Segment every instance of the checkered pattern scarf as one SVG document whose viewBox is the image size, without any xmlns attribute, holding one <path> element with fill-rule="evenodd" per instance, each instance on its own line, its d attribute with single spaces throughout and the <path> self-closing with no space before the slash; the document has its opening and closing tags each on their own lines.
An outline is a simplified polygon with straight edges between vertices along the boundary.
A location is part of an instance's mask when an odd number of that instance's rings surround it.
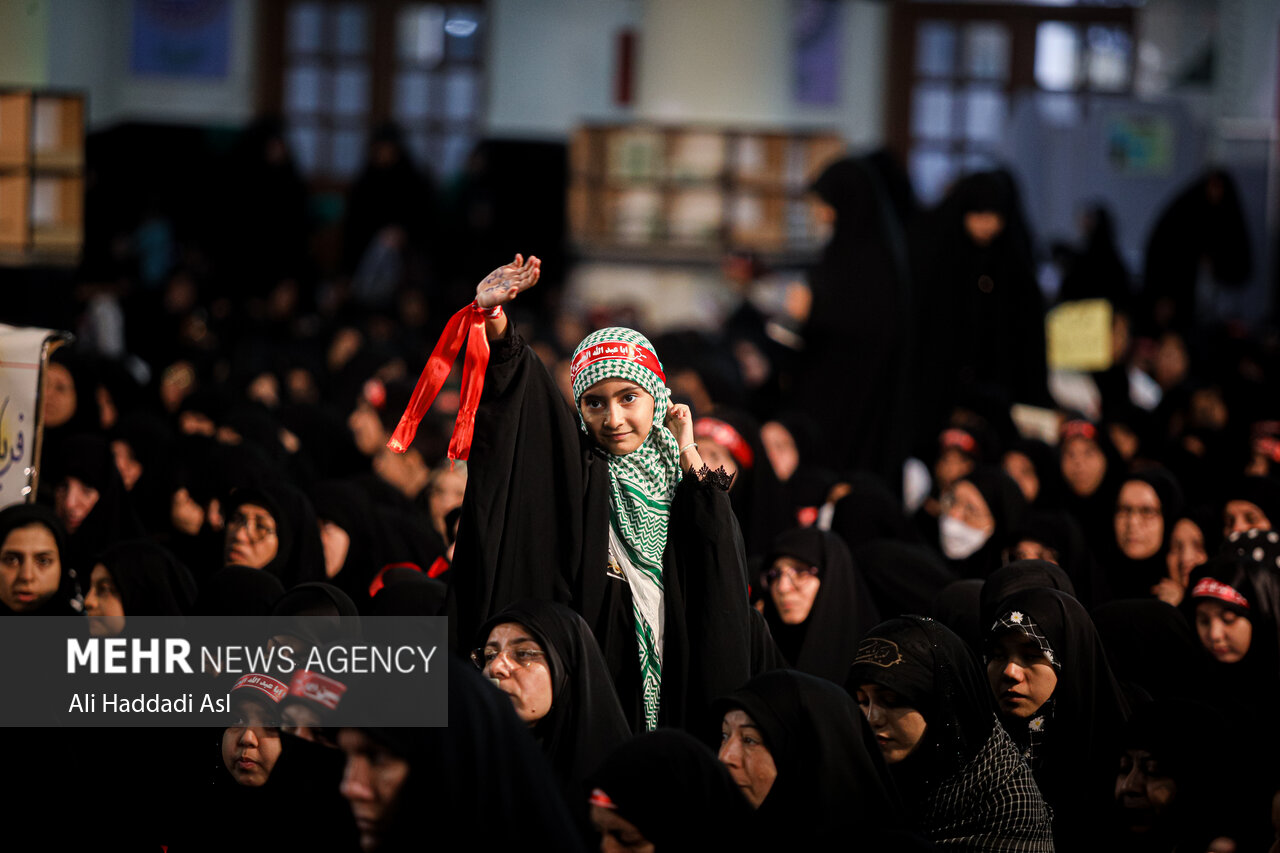
<svg viewBox="0 0 1280 853">
<path fill-rule="evenodd" d="M 678 442 L 663 422 L 670 405 L 670 392 L 659 375 L 644 366 L 622 357 L 605 359 L 588 364 L 573 379 L 573 393 L 576 404 L 587 389 L 603 379 L 620 378 L 636 382 L 655 399 L 654 416 L 650 432 L 639 448 L 624 456 L 608 455 L 612 536 L 611 545 L 618 542 L 614 556 L 623 567 L 631 588 L 644 692 L 647 728 L 656 728 L 661 683 L 662 623 L 662 558 L 666 546 L 671 502 L 681 478 Z M 586 337 L 574 351 L 573 362 L 586 350 L 609 344 L 631 344 L 654 352 L 651 342 L 643 335 L 628 328 L 612 327 L 599 330 Z M 587 430 L 579 407 L 580 427 Z"/>
<path fill-rule="evenodd" d="M 951 851 L 1002 851 L 1013 853 L 1054 853 L 1051 812 L 1042 797 L 1029 767 L 1023 760 L 1016 745 L 997 721 L 983 747 L 960 771 L 935 786 L 921 808 L 920 828 L 939 848 Z"/>
<path fill-rule="evenodd" d="M 992 632 L 1000 634 L 1010 631 L 1017 631 L 1034 641 L 1057 672 L 1062 670 L 1061 662 L 1053 650 L 1047 638 L 1030 615 L 1013 609 L 998 618 L 992 627 Z M 1027 746 L 1023 755 L 1031 767 L 1038 768 L 1047 729 L 1053 717 L 1055 700 L 1052 696 L 1034 717 L 1027 722 Z"/>
</svg>

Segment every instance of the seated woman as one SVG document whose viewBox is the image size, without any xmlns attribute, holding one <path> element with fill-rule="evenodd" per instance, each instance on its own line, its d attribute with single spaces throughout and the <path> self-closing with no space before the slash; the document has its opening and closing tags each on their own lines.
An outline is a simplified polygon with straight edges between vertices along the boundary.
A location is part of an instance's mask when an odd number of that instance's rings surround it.
<svg viewBox="0 0 1280 853">
<path fill-rule="evenodd" d="M 600 850 L 651 850 L 660 853 L 750 849 L 748 828 L 751 809 L 722 763 L 701 742 L 684 732 L 666 729 L 644 734 L 617 747 L 589 777 L 591 822 L 602 838 Z"/>
<path fill-rule="evenodd" d="M 1217 556 L 1192 572 L 1182 610 L 1196 632 L 1207 671 L 1204 700 L 1228 714 L 1235 724 L 1245 727 L 1267 742 L 1267 749 L 1276 749 L 1280 740 L 1272 732 L 1271 719 L 1280 696 L 1280 655 L 1276 626 L 1280 597 L 1273 560 L 1269 566 L 1233 555 Z"/>
<path fill-rule="evenodd" d="M 1175 524 L 1181 513 L 1183 500 L 1181 489 L 1172 475 L 1162 468 L 1150 468 L 1128 476 L 1122 483 L 1116 498 L 1113 529 L 1114 535 L 1109 552 L 1104 555 L 1107 590 L 1111 599 L 1146 598 L 1155 594 L 1168 569 L 1167 557 Z"/>
<path fill-rule="evenodd" d="M 577 852 L 585 849 L 543 757 L 504 697 L 490 687 L 472 667 L 448 656 L 448 727 L 341 727 L 337 742 L 347 761 L 339 790 L 347 801 L 359 831 L 359 846 L 365 851 L 420 850 L 425 844 L 435 849 L 498 853 L 515 849 Z M 337 706 L 347 721 L 360 720 L 363 708 L 386 701 L 384 693 L 352 688 Z M 338 849 L 332 844 L 315 849 Z"/>
<path fill-rule="evenodd" d="M 755 811 L 750 827 L 759 849 L 824 850 L 841 848 L 855 838 L 866 849 L 893 849 L 876 845 L 905 830 L 906 822 L 880 753 L 855 702 L 843 689 L 830 681 L 791 670 L 776 670 L 759 675 L 714 705 L 723 725 L 718 757 Z"/>
<path fill-rule="evenodd" d="M 266 851 L 282 849 L 280 833 L 249 830 L 243 820 L 228 820 L 228 815 L 288 815 L 286 848 L 295 849 L 354 849 L 358 841 L 355 824 L 338 791 L 344 761 L 339 751 L 282 733 L 280 707 L 288 692 L 287 684 L 269 675 L 247 674 L 237 678 L 230 692 L 233 725 L 223 730 L 220 740 L 221 760 L 211 776 L 198 772 L 189 784 L 198 786 L 176 798 L 178 817 L 168 837 L 171 850 L 223 850 Z"/>
<path fill-rule="evenodd" d="M 470 653 L 473 663 L 509 698 L 518 717 L 527 724 L 545 752 L 574 815 L 583 811 L 580 793 L 586 774 L 598 766 L 608 753 L 631 736 L 599 648 L 584 620 L 567 606 L 528 600 L 514 603 L 486 622 L 478 635 L 480 646 Z"/>
<path fill-rule="evenodd" d="M 938 523 L 938 539 L 940 548 L 953 570 L 962 578 L 984 577 L 1001 566 L 1003 550 L 1008 536 L 1021 526 L 1026 509 L 1026 501 L 1017 483 L 1000 469 L 989 466 L 978 468 L 957 481 L 941 498 L 942 515 Z"/>
<path fill-rule="evenodd" d="M 55 512 L 67 532 L 67 559 L 77 571 L 88 572 L 94 557 L 107 546 L 122 540 L 142 536 L 142 531 L 122 482 L 108 442 L 102 436 L 87 434 L 72 437 L 66 441 L 61 454 L 53 463 L 57 474 L 53 505 Z"/>
<path fill-rule="evenodd" d="M 999 724 L 979 660 L 960 637 L 939 623 L 923 617 L 907 616 L 887 621 L 872 629 L 860 645 L 846 684 L 867 719 L 916 829 L 942 849 L 1053 851 L 1051 818 L 1028 766 L 1003 728 Z"/>
<path fill-rule="evenodd" d="M 1091 820 L 1109 806 L 1118 736 L 1129 711 L 1089 615 L 1074 598 L 1058 590 L 1036 587 L 1012 594 L 996 607 L 997 617 L 985 639 L 988 683 L 997 703 L 1000 720 L 1029 763 L 1045 800 L 1053 811 L 1055 847 L 1065 850 L 1081 849 L 1088 842 Z"/>
<path fill-rule="evenodd" d="M 230 692 L 232 713 L 237 723 L 224 730 L 221 743 L 223 764 L 237 785 L 248 787 L 261 787 L 267 783 L 281 754 L 279 705 L 288 693 L 288 685 L 270 676 L 259 674 L 248 674 L 238 678 Z"/>
<path fill-rule="evenodd" d="M 842 684 L 860 637 L 880 619 L 869 590 L 856 569 L 850 552 L 837 535 L 814 528 L 789 530 L 776 538 L 770 550 L 769 567 L 759 580 L 768 592 L 764 599 L 764 614 L 771 635 L 783 657 L 799 670 Z"/>
<path fill-rule="evenodd" d="M 1064 421 L 1059 431 L 1059 468 L 1064 484 L 1062 508 L 1071 514 L 1081 526 L 1089 549 L 1096 555 L 1106 553 L 1105 545 L 1112 537 L 1114 502 L 1125 467 L 1124 461 L 1105 432 L 1091 422 L 1078 417 Z"/>
<path fill-rule="evenodd" d="M 1280 484 L 1268 477 L 1249 476 L 1237 480 L 1228 491 L 1222 509 L 1223 537 L 1229 537 L 1233 534 L 1242 534 L 1252 530 L 1271 531 L 1280 521 Z"/>
<path fill-rule="evenodd" d="M 1264 849 L 1269 839 L 1254 838 L 1250 832 L 1265 812 L 1265 786 L 1248 777 L 1247 763 L 1234 749 L 1217 739 L 1187 736 L 1189 732 L 1204 730 L 1226 731 L 1230 722 L 1211 707 L 1191 701 L 1164 700 L 1139 707 L 1124 728 L 1115 781 L 1113 810 L 1114 834 L 1110 849 L 1155 853 L 1174 853 L 1223 849 L 1211 844 L 1223 836 L 1235 842 L 1234 850 Z M 1237 784 L 1219 784 L 1223 778 L 1231 778 Z"/>
<path fill-rule="evenodd" d="M 83 605 L 72 567 L 63 559 L 66 552 L 66 540 L 62 525 L 52 510 L 37 504 L 14 504 L 0 511 L 0 615 L 77 615 L 83 610 Z"/>
<path fill-rule="evenodd" d="M 1169 546 L 1166 556 L 1166 576 L 1156 585 L 1154 592 L 1159 599 L 1175 607 L 1182 603 L 1192 570 L 1206 562 L 1211 554 L 1216 552 L 1221 539 L 1217 526 L 1213 523 L 1212 514 L 1206 506 L 1196 509 L 1182 512 L 1176 519 L 1169 537 Z"/>
<path fill-rule="evenodd" d="M 760 556 L 766 552 L 774 537 L 795 523 L 788 509 L 785 492 L 764 449 L 758 424 L 747 414 L 717 405 L 712 415 L 701 414 L 694 422 L 694 436 L 698 444 L 698 451 L 707 465 L 713 469 L 721 468 L 734 478 L 729 492 L 731 503 L 743 534 L 749 559 Z"/>
<path fill-rule="evenodd" d="M 264 570 L 279 578 L 286 589 L 307 581 L 321 581 L 324 577 L 325 559 L 317 521 L 309 500 L 299 489 L 282 482 L 278 482 L 256 489 L 241 488 L 233 491 L 225 509 L 226 524 L 224 566 L 238 565 Z"/>
<path fill-rule="evenodd" d="M 91 574 L 89 590 L 85 597 L 85 609 L 91 636 L 117 636 L 125 632 L 128 616 L 179 616 L 192 612 L 197 592 L 195 580 L 190 571 L 163 548 L 147 540 L 130 540 L 109 547 L 100 554 Z"/>
</svg>

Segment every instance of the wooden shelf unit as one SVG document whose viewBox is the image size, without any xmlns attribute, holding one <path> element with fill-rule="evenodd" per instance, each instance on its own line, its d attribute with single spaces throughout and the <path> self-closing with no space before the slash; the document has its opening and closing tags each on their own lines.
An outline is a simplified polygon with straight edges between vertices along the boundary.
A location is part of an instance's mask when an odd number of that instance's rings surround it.
<svg viewBox="0 0 1280 853">
<path fill-rule="evenodd" d="M 37 262 L 73 264 L 77 261 L 83 247 L 85 178 L 84 167 L 85 135 L 85 95 L 76 92 L 5 88 L 0 90 L 0 263 L 21 265 Z"/>
<path fill-rule="evenodd" d="M 573 243 L 584 255 L 664 258 L 683 255 L 715 259 L 728 249 L 749 249 L 765 254 L 794 254 L 816 249 L 823 233 L 806 192 L 825 166 L 846 154 L 844 139 L 832 132 L 674 125 L 587 125 L 576 130 L 570 148 L 569 222 Z"/>
</svg>

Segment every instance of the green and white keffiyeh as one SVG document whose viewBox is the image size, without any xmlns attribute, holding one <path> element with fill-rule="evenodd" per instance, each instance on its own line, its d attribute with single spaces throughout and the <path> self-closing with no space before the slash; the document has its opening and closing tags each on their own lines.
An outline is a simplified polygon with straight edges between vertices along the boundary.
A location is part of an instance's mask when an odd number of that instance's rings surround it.
<svg viewBox="0 0 1280 853">
<path fill-rule="evenodd" d="M 624 456 L 608 455 L 610 486 L 610 554 L 630 584 L 643 685 L 646 728 L 656 729 L 659 706 L 664 626 L 662 559 L 666 546 L 671 502 L 681 478 L 678 443 L 664 422 L 670 403 L 670 392 L 659 375 L 638 362 L 622 356 L 591 361 L 574 376 L 573 391 L 576 404 L 588 388 L 603 379 L 620 378 L 636 382 L 655 399 L 653 423 L 642 446 Z M 586 337 L 574 351 L 573 364 L 587 350 L 609 344 L 630 344 L 653 352 L 653 346 L 645 336 L 628 328 L 612 327 L 599 330 Z M 580 427 L 587 429 L 579 408 Z"/>
</svg>

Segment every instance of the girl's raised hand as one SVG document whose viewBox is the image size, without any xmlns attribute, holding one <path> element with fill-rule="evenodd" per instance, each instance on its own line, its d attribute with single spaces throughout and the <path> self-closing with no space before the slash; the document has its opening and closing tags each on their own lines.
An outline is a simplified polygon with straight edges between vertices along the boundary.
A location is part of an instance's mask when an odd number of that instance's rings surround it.
<svg viewBox="0 0 1280 853">
<path fill-rule="evenodd" d="M 534 255 L 525 260 L 522 255 L 517 254 L 512 262 L 495 269 L 478 284 L 476 291 L 476 303 L 480 308 L 489 309 L 512 300 L 521 292 L 530 288 L 539 280 L 541 260 Z"/>
</svg>

